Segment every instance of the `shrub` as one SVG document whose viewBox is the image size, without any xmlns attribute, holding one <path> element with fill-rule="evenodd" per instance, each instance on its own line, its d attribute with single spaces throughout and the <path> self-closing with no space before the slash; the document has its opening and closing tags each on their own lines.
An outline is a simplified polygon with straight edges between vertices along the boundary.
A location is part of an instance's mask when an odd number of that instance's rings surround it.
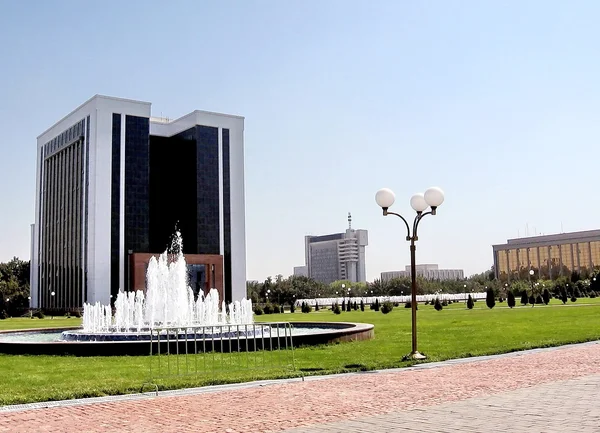
<svg viewBox="0 0 600 433">
<path fill-rule="evenodd" d="M 319 306 L 318 302 L 315 301 L 315 311 L 319 311 Z"/>
<path fill-rule="evenodd" d="M 343 300 L 341 305 L 341 309 L 342 311 L 346 311 L 346 305 L 345 300 Z"/>
<path fill-rule="evenodd" d="M 276 304 L 274 304 L 273 307 L 273 314 L 279 314 L 280 312 L 280 307 Z"/>
<path fill-rule="evenodd" d="M 516 303 L 515 297 L 511 290 L 510 292 L 509 290 L 507 297 L 507 305 L 511 308 L 515 307 Z"/>
<path fill-rule="evenodd" d="M 591 293 L 590 291 L 589 297 L 592 298 L 596 298 L 597 295 L 596 294 L 593 290 Z"/>
<path fill-rule="evenodd" d="M 499 297 L 498 302 L 501 303 L 505 300 L 501 297 Z"/>
<path fill-rule="evenodd" d="M 360 310 L 364 312 L 365 308 L 363 300 L 361 298 L 360 305 Z"/>
<path fill-rule="evenodd" d="M 263 314 L 263 310 L 260 306 L 256 305 L 258 306 L 255 306 L 253 310 L 255 315 L 261 315 Z"/>
<path fill-rule="evenodd" d="M 394 307 L 398 307 L 399 306 L 399 302 L 394 302 L 393 305 Z"/>
<path fill-rule="evenodd" d="M 381 311 L 383 314 L 387 314 L 393 310 L 393 303 L 389 301 L 386 301 L 385 303 L 384 301 L 381 307 Z"/>
<path fill-rule="evenodd" d="M 311 307 L 308 303 L 304 302 L 302 308 L 302 313 L 310 313 L 312 310 L 312 305 Z"/>
<path fill-rule="evenodd" d="M 434 305 L 434 307 L 437 311 L 441 311 L 443 308 L 442 304 L 440 303 L 439 298 L 436 298 Z"/>
<path fill-rule="evenodd" d="M 542 296 L 543 302 L 545 305 L 549 304 L 551 296 L 549 291 L 547 290 L 549 289 L 544 289 Z"/>
<path fill-rule="evenodd" d="M 474 305 L 473 299 L 471 295 L 469 293 L 467 301 L 467 308 L 469 309 L 473 309 Z"/>
<path fill-rule="evenodd" d="M 448 302 L 445 300 L 442 301 L 442 306 L 444 307 L 448 306 Z"/>
<path fill-rule="evenodd" d="M 411 308 L 412 306 L 411 301 L 409 301 L 405 303 L 404 307 L 407 308 Z"/>
<path fill-rule="evenodd" d="M 7 314 L 6 310 L 2 309 L 1 311 L 0 309 L 0 320 L 3 320 L 8 318 L 8 314 Z"/>
<path fill-rule="evenodd" d="M 572 296 L 570 300 L 572 301 L 570 302 L 576 302 L 577 298 L 578 297 Z"/>
<path fill-rule="evenodd" d="M 33 313 L 32 317 L 37 317 L 35 318 L 43 319 L 45 317 L 44 313 L 40 310 L 39 310 L 34 313 Z"/>
<path fill-rule="evenodd" d="M 354 300 L 353 306 L 353 310 L 357 311 L 359 307 L 358 306 L 357 302 L 355 301 Z"/>
<path fill-rule="evenodd" d="M 492 288 L 488 288 L 487 292 L 486 293 L 486 304 L 489 309 L 492 309 L 495 305 L 495 299 L 494 292 Z"/>
<path fill-rule="evenodd" d="M 267 303 L 264 308 L 264 310 L 263 308 L 264 314 L 272 314 L 273 312 L 273 308 L 271 304 L 269 303 Z"/>
<path fill-rule="evenodd" d="M 341 314 L 341 309 L 338 303 L 337 302 L 333 305 L 332 310 L 334 314 Z"/>
<path fill-rule="evenodd" d="M 380 309 L 380 304 L 378 298 L 376 298 L 374 305 L 374 311 L 379 311 Z"/>
<path fill-rule="evenodd" d="M 351 311 L 351 307 L 352 307 L 350 300 L 347 303 L 346 307 L 346 311 L 349 312 Z"/>
<path fill-rule="evenodd" d="M 71 313 L 72 317 L 79 318 L 81 318 L 81 313 L 77 310 L 76 310 Z"/>
<path fill-rule="evenodd" d="M 544 301 L 541 295 L 539 294 L 538 294 L 535 300 L 535 303 L 538 304 L 544 304 Z"/>
<path fill-rule="evenodd" d="M 290 305 L 290 312 L 293 313 L 294 313 L 296 308 L 295 306 L 295 302 L 291 302 Z"/>
<path fill-rule="evenodd" d="M 426 300 L 424 304 L 427 305 L 429 305 L 429 300 Z"/>
<path fill-rule="evenodd" d="M 529 299 L 525 290 L 522 292 L 521 299 L 521 304 L 526 305 L 529 303 Z"/>
<path fill-rule="evenodd" d="M 560 298 L 564 305 L 565 303 L 566 305 L 568 298 L 567 291 L 565 287 L 561 287 L 560 292 Z"/>
<path fill-rule="evenodd" d="M 370 310 L 374 310 L 375 308 L 374 302 L 373 304 L 372 302 L 369 306 Z"/>
</svg>

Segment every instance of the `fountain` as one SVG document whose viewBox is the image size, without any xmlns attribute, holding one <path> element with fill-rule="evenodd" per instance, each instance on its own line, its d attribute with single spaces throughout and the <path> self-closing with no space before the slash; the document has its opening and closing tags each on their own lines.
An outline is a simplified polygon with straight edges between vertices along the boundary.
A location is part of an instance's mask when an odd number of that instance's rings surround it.
<svg viewBox="0 0 600 433">
<path fill-rule="evenodd" d="M 147 291 L 119 292 L 114 303 L 115 314 L 113 318 L 111 306 L 99 303 L 91 304 L 85 303 L 83 310 L 83 330 L 62 332 L 64 339 L 70 341 L 148 340 L 152 331 L 161 330 L 165 328 L 182 328 L 182 332 L 189 333 L 188 328 L 209 327 L 217 327 L 228 334 L 237 325 L 247 325 L 253 323 L 252 301 L 245 299 L 227 304 L 223 299 L 220 303 L 217 289 L 211 289 L 207 295 L 199 292 L 197 299 L 188 283 L 186 262 L 182 250 L 182 240 L 180 232 L 176 232 L 171 248 L 171 255 L 168 250 L 162 253 L 158 259 L 151 257 L 147 272 Z"/>
</svg>

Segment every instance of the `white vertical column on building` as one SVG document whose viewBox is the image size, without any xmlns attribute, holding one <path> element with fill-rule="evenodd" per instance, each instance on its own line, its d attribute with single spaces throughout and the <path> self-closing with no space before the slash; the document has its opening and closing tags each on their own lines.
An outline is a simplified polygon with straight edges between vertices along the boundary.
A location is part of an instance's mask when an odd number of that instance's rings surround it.
<svg viewBox="0 0 600 433">
<path fill-rule="evenodd" d="M 232 288 L 231 289 L 233 300 L 240 300 L 246 296 L 246 249 L 245 226 L 244 169 L 244 144 L 243 137 L 244 129 L 243 119 L 235 119 L 235 123 L 230 127 L 230 189 L 231 237 Z"/>
<path fill-rule="evenodd" d="M 125 136 L 126 132 L 125 115 L 121 113 L 120 148 L 120 168 L 119 203 L 119 289 L 125 291 L 127 288 L 125 284 L 125 219 L 125 149 L 126 143 Z"/>
<path fill-rule="evenodd" d="M 30 227 L 31 238 L 30 261 L 30 295 L 31 299 L 29 303 L 30 308 L 37 300 L 37 266 L 36 247 L 35 249 L 36 241 L 35 237 L 36 229 L 36 224 L 31 224 Z M 37 203 L 36 208 L 37 210 Z"/>
<path fill-rule="evenodd" d="M 38 292 L 39 290 L 39 232 L 43 226 L 40 219 L 40 212 L 42 207 L 43 193 L 43 157 L 41 151 L 43 144 L 38 142 L 36 161 L 36 193 L 35 212 L 34 219 L 35 223 L 32 227 L 31 236 L 30 279 L 30 294 L 31 298 L 30 307 L 39 307 L 39 302 Z"/>
</svg>

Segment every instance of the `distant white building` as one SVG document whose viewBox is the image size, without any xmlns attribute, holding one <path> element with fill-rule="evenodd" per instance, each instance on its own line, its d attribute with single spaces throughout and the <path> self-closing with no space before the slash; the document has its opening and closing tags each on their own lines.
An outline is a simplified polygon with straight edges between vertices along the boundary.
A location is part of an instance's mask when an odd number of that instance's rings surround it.
<svg viewBox="0 0 600 433">
<path fill-rule="evenodd" d="M 416 266 L 416 275 L 429 280 L 459 280 L 464 279 L 464 271 L 461 269 L 439 269 L 437 264 L 421 264 Z M 404 271 L 387 271 L 381 273 L 381 280 L 385 282 L 395 278 L 411 277 L 410 265 L 406 265 Z"/>
<path fill-rule="evenodd" d="M 306 266 L 295 266 L 293 270 L 293 275 L 296 276 L 301 276 L 308 277 L 308 267 Z"/>
<path fill-rule="evenodd" d="M 368 230 L 352 229 L 351 224 L 351 216 L 349 212 L 348 217 L 349 227 L 345 232 L 318 236 L 305 236 L 305 261 L 306 275 L 311 278 L 327 284 L 337 280 L 348 280 L 352 282 L 366 282 L 365 255 L 365 249 L 368 244 Z M 294 271 L 299 270 L 304 267 L 297 267 Z"/>
</svg>

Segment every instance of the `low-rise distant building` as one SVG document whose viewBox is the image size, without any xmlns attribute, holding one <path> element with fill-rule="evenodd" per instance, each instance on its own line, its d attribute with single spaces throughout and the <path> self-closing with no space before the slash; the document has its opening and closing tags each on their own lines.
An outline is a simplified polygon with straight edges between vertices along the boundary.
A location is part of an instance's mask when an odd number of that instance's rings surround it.
<svg viewBox="0 0 600 433">
<path fill-rule="evenodd" d="M 438 264 L 420 264 L 416 266 L 416 272 L 417 276 L 430 280 L 460 280 L 464 279 L 464 271 L 461 269 L 439 269 Z M 381 281 L 386 282 L 394 278 L 398 278 L 411 277 L 411 272 L 410 265 L 406 265 L 404 271 L 387 271 L 381 273 Z"/>
<path fill-rule="evenodd" d="M 295 268 L 294 266 L 293 275 L 296 276 L 301 276 L 308 277 L 308 267 L 306 266 L 296 266 Z"/>
<path fill-rule="evenodd" d="M 493 245 L 494 263 L 496 278 L 507 281 L 529 278 L 529 271 L 533 270 L 536 277 L 553 279 L 563 275 L 569 277 L 574 272 L 584 275 L 590 275 L 600 264 L 600 230 L 584 231 L 511 239 L 505 244 Z"/>
</svg>

